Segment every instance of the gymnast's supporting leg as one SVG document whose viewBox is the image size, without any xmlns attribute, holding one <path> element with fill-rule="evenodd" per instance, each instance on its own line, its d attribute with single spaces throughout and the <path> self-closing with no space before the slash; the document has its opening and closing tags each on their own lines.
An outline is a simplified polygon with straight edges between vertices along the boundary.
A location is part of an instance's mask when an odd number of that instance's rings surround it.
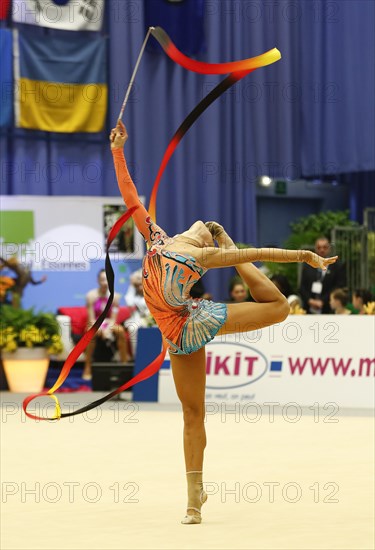
<svg viewBox="0 0 375 550">
<path fill-rule="evenodd" d="M 190 524 L 201 523 L 201 506 L 207 499 L 207 494 L 203 491 L 202 476 L 204 451 L 206 444 L 206 436 L 204 423 L 205 413 L 205 398 L 206 364 L 205 347 L 190 355 L 170 355 L 173 375 L 177 393 L 182 405 L 184 424 L 184 449 L 188 490 L 188 496 L 187 515 L 181 523 Z"/>
</svg>

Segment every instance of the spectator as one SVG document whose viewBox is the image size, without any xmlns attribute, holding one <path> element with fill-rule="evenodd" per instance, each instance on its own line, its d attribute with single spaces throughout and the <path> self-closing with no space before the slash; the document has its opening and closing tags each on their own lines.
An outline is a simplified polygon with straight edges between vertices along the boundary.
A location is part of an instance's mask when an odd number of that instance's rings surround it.
<svg viewBox="0 0 375 550">
<path fill-rule="evenodd" d="M 349 297 L 348 290 L 346 289 L 339 288 L 330 293 L 330 306 L 332 310 L 333 310 L 335 314 L 351 314 L 351 311 L 346 307 L 349 301 Z"/>
<path fill-rule="evenodd" d="M 230 303 L 239 303 L 248 301 L 248 291 L 247 287 L 241 279 L 234 277 L 230 283 L 229 288 Z"/>
<path fill-rule="evenodd" d="M 326 313 L 331 313 L 330 304 L 330 294 L 334 289 L 345 287 L 346 281 L 345 267 L 340 261 L 330 265 L 325 272 L 320 269 L 315 269 L 303 263 L 300 290 L 300 294 L 302 298 L 304 309 L 309 313 L 315 314 Z M 319 255 L 326 258 L 330 255 L 330 241 L 325 237 L 319 237 L 315 242 L 315 252 Z"/>
<path fill-rule="evenodd" d="M 107 347 L 111 348 L 116 343 L 119 351 L 121 362 L 127 362 L 128 358 L 127 347 L 124 327 L 120 325 L 116 324 L 120 295 L 119 293 L 115 293 L 112 305 L 107 318 L 102 324 L 98 331 L 87 347 L 85 353 L 85 363 L 82 378 L 86 380 L 91 379 L 91 365 L 94 352 L 99 338 Z M 109 296 L 109 290 L 105 270 L 101 270 L 98 274 L 98 288 L 89 291 L 86 296 L 86 303 L 88 318 L 88 330 L 93 325 L 104 309 Z"/>
<path fill-rule="evenodd" d="M 151 315 L 146 304 L 143 293 L 142 273 L 142 269 L 139 269 L 131 274 L 130 279 L 130 284 L 127 292 L 125 298 L 126 305 L 134 309 L 130 318 L 125 321 L 124 325 L 129 334 L 133 358 L 134 360 L 136 354 L 138 330 L 140 326 L 147 326 Z"/>
<path fill-rule="evenodd" d="M 290 284 L 289 281 L 285 275 L 280 274 L 276 274 L 270 277 L 270 279 L 285 297 L 288 298 L 293 292 Z"/>
<path fill-rule="evenodd" d="M 365 289 L 357 289 L 353 292 L 352 297 L 352 302 L 355 309 L 359 311 L 359 314 L 364 314 L 366 313 L 364 308 L 368 303 L 372 302 L 373 298 L 371 292 Z"/>
</svg>

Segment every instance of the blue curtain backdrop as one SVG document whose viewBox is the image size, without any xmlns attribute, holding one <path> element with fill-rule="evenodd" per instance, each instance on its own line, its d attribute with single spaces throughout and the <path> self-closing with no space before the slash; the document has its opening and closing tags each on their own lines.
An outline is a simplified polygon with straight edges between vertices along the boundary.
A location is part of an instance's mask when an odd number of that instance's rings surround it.
<svg viewBox="0 0 375 550">
<path fill-rule="evenodd" d="M 374 115 L 374 2 L 370 0 L 337 2 L 315 1 L 296 2 L 287 0 L 276 2 L 259 1 L 205 0 L 205 46 L 199 58 L 210 62 L 227 61 L 257 55 L 276 46 L 282 52 L 282 59 L 275 64 L 250 74 L 213 105 L 190 131 L 179 147 L 163 178 L 158 199 L 158 222 L 171 234 L 181 232 L 197 219 L 221 221 L 236 241 L 257 244 L 256 225 L 255 192 L 256 178 L 261 175 L 293 177 L 332 174 L 348 174 L 345 181 L 351 184 L 352 217 L 360 218 L 362 206 L 374 205 L 375 166 Z M 107 25 L 103 31 L 108 37 L 110 103 L 107 129 L 103 134 L 66 136 L 9 129 L 1 132 L 1 192 L 11 194 L 96 195 L 117 195 L 118 191 L 107 141 L 108 129 L 115 123 L 145 32 L 143 0 L 107 0 Z M 217 84 L 221 78 L 190 73 L 172 63 L 164 54 L 146 51 L 124 117 L 129 133 L 126 155 L 140 193 L 149 197 L 155 175 L 167 143 L 180 123 L 197 102 Z M 225 298 L 228 272 L 208 273 L 208 285 L 216 298 Z M 47 29 L 38 30 L 41 34 L 51 32 Z"/>
</svg>

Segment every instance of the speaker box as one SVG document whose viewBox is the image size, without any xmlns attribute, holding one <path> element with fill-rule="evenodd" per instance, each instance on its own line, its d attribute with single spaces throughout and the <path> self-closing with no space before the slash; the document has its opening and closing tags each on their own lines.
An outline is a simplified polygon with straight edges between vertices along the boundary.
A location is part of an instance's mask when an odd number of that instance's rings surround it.
<svg viewBox="0 0 375 550">
<path fill-rule="evenodd" d="M 124 363 L 102 362 L 92 362 L 92 391 L 105 391 L 109 392 L 128 382 L 133 376 L 134 363 Z"/>
</svg>

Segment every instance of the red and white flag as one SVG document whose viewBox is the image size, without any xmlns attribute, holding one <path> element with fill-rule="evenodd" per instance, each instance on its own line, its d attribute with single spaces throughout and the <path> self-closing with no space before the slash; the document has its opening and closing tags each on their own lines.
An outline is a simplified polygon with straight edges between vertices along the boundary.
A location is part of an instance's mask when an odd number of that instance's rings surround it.
<svg viewBox="0 0 375 550">
<path fill-rule="evenodd" d="M 75 31 L 87 30 L 88 31 L 99 31 L 102 26 L 104 7 L 104 0 L 13 0 L 12 13 L 14 22 L 35 25 L 45 27 Z"/>
</svg>

